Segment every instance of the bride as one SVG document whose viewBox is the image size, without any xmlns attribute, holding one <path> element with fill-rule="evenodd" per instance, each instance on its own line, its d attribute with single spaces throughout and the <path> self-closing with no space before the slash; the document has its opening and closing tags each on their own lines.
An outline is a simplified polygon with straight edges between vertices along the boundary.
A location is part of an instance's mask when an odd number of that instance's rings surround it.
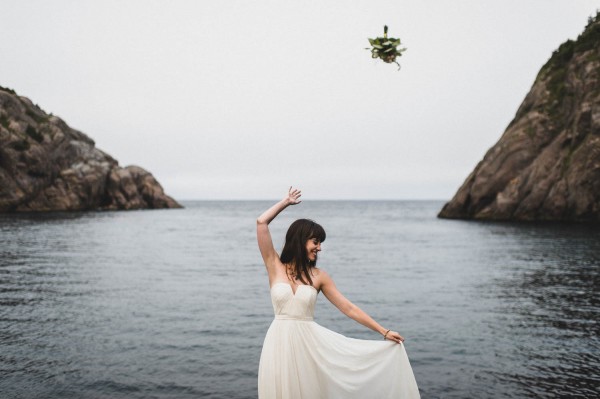
<svg viewBox="0 0 600 399">
<path fill-rule="evenodd" d="M 275 317 L 266 334 L 260 360 L 258 378 L 258 393 L 260 399 L 310 399 L 421 398 L 403 343 L 405 339 L 397 332 L 383 327 L 341 294 L 330 276 L 323 270 L 316 267 L 318 253 L 326 236 L 324 229 L 312 220 L 300 219 L 291 224 L 287 232 L 284 247 L 279 257 L 274 248 L 268 226 L 271 221 L 288 206 L 300 203 L 301 191 L 290 187 L 287 196 L 262 214 L 257 220 L 257 235 L 258 245 L 268 273 L 271 296 Z M 323 327 L 313 321 L 315 303 L 319 291 L 345 315 L 382 335 L 382 341 L 360 340 L 346 337 Z"/>
</svg>

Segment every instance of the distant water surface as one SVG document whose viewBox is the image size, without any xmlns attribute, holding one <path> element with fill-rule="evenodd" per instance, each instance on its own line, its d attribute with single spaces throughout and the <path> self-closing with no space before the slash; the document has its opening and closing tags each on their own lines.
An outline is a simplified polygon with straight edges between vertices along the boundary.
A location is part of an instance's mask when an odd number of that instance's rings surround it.
<svg viewBox="0 0 600 399">
<path fill-rule="evenodd" d="M 271 202 L 202 202 L 188 202 L 183 210 L 0 215 L 0 397 L 13 398 L 255 398 L 258 363 L 263 337 L 273 317 L 266 275 L 255 241 L 255 219 Z M 399 331 L 406 337 L 406 346 L 423 398 L 596 398 L 600 382 L 600 228 L 586 225 L 486 223 L 435 219 L 442 202 L 412 201 L 304 201 L 301 205 L 287 209 L 272 225 L 273 238 L 279 250 L 287 227 L 297 217 L 315 218 L 328 231 L 319 263 L 334 278 L 340 290 L 382 324 Z M 347 336 L 366 339 L 381 339 L 377 334 L 346 318 L 319 294 L 315 321 Z"/>
</svg>

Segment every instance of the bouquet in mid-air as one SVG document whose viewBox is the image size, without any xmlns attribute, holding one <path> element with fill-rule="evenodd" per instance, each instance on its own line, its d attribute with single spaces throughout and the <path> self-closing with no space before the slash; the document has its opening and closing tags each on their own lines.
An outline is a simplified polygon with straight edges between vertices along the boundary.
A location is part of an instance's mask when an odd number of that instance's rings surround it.
<svg viewBox="0 0 600 399">
<path fill-rule="evenodd" d="M 369 38 L 368 40 L 372 47 L 367 49 L 371 51 L 372 55 L 372 58 L 379 58 L 387 63 L 395 63 L 399 68 L 401 68 L 400 64 L 396 60 L 396 58 L 401 56 L 406 49 L 407 48 L 399 48 L 401 41 L 399 38 L 388 38 L 387 34 L 388 30 L 387 24 L 384 28 L 384 36 L 373 39 Z"/>
</svg>

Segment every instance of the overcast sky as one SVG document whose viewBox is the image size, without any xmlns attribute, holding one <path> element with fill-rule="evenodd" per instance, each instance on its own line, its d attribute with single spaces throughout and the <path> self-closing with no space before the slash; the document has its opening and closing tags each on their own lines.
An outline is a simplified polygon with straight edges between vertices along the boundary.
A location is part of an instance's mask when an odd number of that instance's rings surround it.
<svg viewBox="0 0 600 399">
<path fill-rule="evenodd" d="M 93 138 L 99 148 L 114 156 L 123 165 L 138 164 L 154 174 L 169 194 L 178 199 L 276 199 L 291 184 L 301 187 L 306 199 L 449 199 L 504 131 L 544 63 L 563 41 L 576 38 L 600 4 L 600 0 L 553 0 L 267 1 L 164 1 L 0 0 L 0 85 L 13 89 Z M 389 36 L 399 37 L 408 49 L 400 59 L 402 69 L 370 58 L 367 37 L 382 36 L 384 23 L 389 26 Z"/>
</svg>

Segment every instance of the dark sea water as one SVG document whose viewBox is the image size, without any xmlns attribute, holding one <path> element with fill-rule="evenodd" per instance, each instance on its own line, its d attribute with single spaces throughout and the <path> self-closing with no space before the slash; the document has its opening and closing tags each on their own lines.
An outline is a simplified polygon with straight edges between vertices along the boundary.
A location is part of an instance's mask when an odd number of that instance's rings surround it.
<svg viewBox="0 0 600 399">
<path fill-rule="evenodd" d="M 271 202 L 190 202 L 181 210 L 0 216 L 0 398 L 256 398 L 257 369 L 263 337 L 273 317 L 266 275 L 255 241 L 255 219 Z M 489 223 L 443 220 L 435 218 L 442 202 L 372 201 L 307 201 L 288 209 L 271 226 L 277 249 L 290 222 L 299 217 L 314 218 L 326 228 L 328 235 L 318 264 L 332 276 L 343 293 L 387 328 L 397 329 L 406 339 L 406 346 L 423 398 L 597 398 L 600 378 L 600 228 L 582 225 Z M 315 319 L 320 324 L 350 337 L 379 340 L 381 336 L 344 317 L 320 294 Z"/>
</svg>

